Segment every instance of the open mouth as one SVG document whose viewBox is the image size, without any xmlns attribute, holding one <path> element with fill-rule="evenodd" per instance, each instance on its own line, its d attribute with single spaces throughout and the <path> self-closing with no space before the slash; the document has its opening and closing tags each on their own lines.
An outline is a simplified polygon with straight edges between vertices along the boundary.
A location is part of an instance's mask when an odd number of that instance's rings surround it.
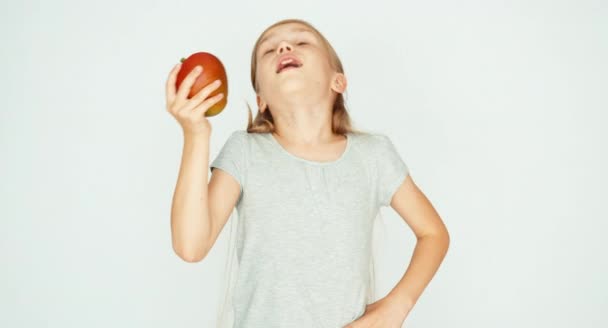
<svg viewBox="0 0 608 328">
<path fill-rule="evenodd" d="M 278 73 L 288 70 L 299 68 L 302 65 L 288 65 L 284 67 L 277 72 Z"/>
<path fill-rule="evenodd" d="M 281 61 L 278 66 L 276 72 L 277 74 L 283 71 L 298 68 L 302 66 L 302 65 L 297 59 L 293 58 L 285 58 L 287 59 Z"/>
</svg>

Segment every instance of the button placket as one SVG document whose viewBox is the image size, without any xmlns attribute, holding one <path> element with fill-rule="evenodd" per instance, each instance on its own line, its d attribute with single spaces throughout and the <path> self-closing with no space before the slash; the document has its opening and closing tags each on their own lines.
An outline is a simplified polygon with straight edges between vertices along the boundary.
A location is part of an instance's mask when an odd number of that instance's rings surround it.
<svg viewBox="0 0 608 328">
<path fill-rule="evenodd" d="M 319 184 L 319 173 L 316 167 L 306 166 L 305 168 L 306 176 L 309 187 L 309 198 L 311 201 L 311 209 L 310 213 L 314 220 L 316 221 L 320 219 L 321 213 L 319 208 L 321 205 L 319 194 L 320 193 Z"/>
</svg>

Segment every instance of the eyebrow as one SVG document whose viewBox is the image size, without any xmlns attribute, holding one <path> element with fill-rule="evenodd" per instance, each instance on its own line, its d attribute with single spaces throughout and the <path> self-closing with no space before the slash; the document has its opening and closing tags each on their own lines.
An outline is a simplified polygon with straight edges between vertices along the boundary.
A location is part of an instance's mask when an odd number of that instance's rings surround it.
<svg viewBox="0 0 608 328">
<path fill-rule="evenodd" d="M 293 32 L 306 32 L 313 33 L 312 30 L 309 29 L 304 27 L 295 27 L 293 28 L 288 31 Z M 260 46 L 266 41 L 275 35 L 275 33 L 270 33 L 260 40 L 259 45 Z"/>
</svg>

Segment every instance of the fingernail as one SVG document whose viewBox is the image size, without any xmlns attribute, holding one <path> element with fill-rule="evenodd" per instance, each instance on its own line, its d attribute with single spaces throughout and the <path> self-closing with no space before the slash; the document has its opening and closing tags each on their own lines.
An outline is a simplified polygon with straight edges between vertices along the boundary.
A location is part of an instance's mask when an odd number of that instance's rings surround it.
<svg viewBox="0 0 608 328">
<path fill-rule="evenodd" d="M 221 80 L 217 80 L 213 83 L 215 83 L 215 85 L 219 85 L 223 82 Z"/>
<path fill-rule="evenodd" d="M 202 69 L 202 67 L 200 66 L 196 66 L 195 68 L 195 72 L 200 72 Z"/>
</svg>

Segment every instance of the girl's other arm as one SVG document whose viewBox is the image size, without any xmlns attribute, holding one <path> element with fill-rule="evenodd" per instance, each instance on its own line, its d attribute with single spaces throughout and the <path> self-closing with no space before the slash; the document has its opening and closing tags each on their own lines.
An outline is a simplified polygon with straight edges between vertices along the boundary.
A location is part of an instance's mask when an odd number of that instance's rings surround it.
<svg viewBox="0 0 608 328">
<path fill-rule="evenodd" d="M 403 183 L 394 194 L 390 204 L 412 230 L 417 237 L 417 241 L 410 264 L 402 278 L 389 294 L 387 298 L 392 298 L 404 309 L 411 309 L 418 299 L 437 271 L 447 252 L 450 241 L 449 233 L 440 216 L 425 195 L 417 186 L 409 174 Z"/>
<path fill-rule="evenodd" d="M 209 137 L 198 136 L 185 136 L 182 158 L 179 175 L 172 202 L 171 217 L 172 244 L 175 252 L 179 257 L 188 262 L 198 262 L 205 258 L 228 219 L 235 205 L 240 193 L 240 187 L 238 183 L 233 177 L 219 169 L 214 169 L 210 180 L 208 183 L 209 153 Z"/>
</svg>

